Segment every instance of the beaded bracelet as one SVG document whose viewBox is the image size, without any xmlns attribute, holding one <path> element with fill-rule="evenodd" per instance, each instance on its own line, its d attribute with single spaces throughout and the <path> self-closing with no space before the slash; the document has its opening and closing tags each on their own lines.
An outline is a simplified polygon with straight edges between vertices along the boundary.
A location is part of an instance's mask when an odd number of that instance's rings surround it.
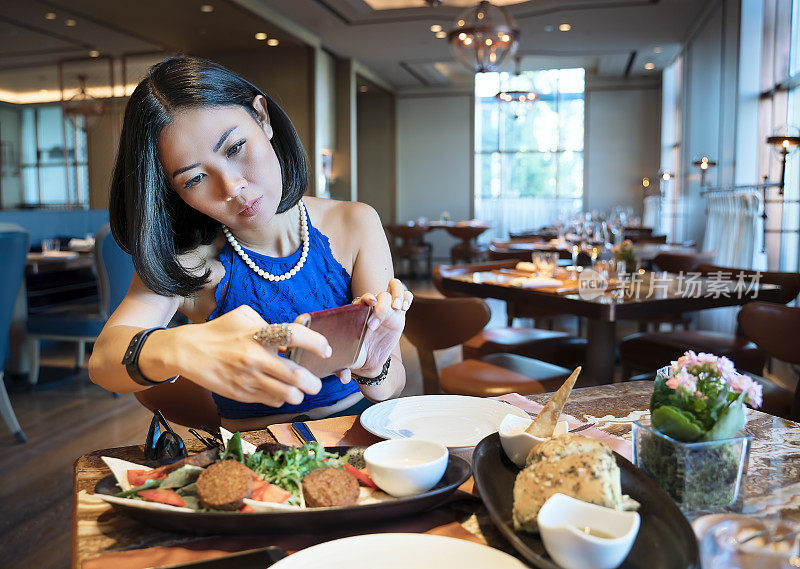
<svg viewBox="0 0 800 569">
<path fill-rule="evenodd" d="M 372 386 L 378 385 L 384 381 L 387 376 L 391 361 L 391 356 L 389 356 L 382 368 L 381 372 L 375 377 L 371 378 L 360 376 L 354 373 L 351 374 L 356 383 L 361 385 Z"/>
</svg>

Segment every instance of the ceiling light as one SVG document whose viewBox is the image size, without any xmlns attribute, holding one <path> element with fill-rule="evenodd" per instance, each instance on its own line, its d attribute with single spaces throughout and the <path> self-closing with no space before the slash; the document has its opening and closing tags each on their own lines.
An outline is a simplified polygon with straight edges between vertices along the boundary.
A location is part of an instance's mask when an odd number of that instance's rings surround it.
<svg viewBox="0 0 800 569">
<path fill-rule="evenodd" d="M 442 26 L 437 24 L 435 25 L 430 26 L 430 31 L 435 33 L 440 32 L 443 30 Z"/>
<path fill-rule="evenodd" d="M 200 6 L 200 11 L 204 13 L 210 13 L 214 11 L 214 6 L 209 4 L 204 4 Z"/>
<path fill-rule="evenodd" d="M 93 58 L 99 57 L 100 53 L 100 52 L 96 50 L 92 50 L 89 52 L 89 56 Z"/>
<path fill-rule="evenodd" d="M 655 68 L 655 67 L 654 63 L 650 62 L 647 62 L 644 66 L 645 69 L 647 70 L 651 70 Z"/>
<path fill-rule="evenodd" d="M 72 19 L 68 19 L 64 21 L 65 25 L 69 27 L 73 27 L 77 24 L 76 20 Z"/>
<path fill-rule="evenodd" d="M 441 39 L 443 39 L 447 37 L 447 32 L 443 31 L 439 31 L 435 33 L 435 37 Z"/>
<path fill-rule="evenodd" d="M 279 45 L 279 40 L 274 38 L 272 38 L 267 41 L 267 43 L 268 45 L 273 47 Z"/>
<path fill-rule="evenodd" d="M 363 85 L 359 87 L 359 91 L 362 93 L 364 93 L 368 91 L 368 87 L 365 85 Z"/>
<path fill-rule="evenodd" d="M 659 54 L 662 53 L 662 48 L 659 46 L 655 46 L 657 47 L 654 47 L 653 51 L 655 54 Z"/>
<path fill-rule="evenodd" d="M 259 32 L 254 35 L 255 39 L 258 40 L 262 41 L 267 39 L 267 34 L 263 32 Z"/>
<path fill-rule="evenodd" d="M 505 9 L 494 5 L 487 0 L 483 0 L 475 6 L 468 9 L 458 17 L 448 35 L 450 46 L 455 56 L 462 64 L 476 73 L 496 70 L 505 58 L 516 51 L 520 33 L 513 19 Z"/>
<path fill-rule="evenodd" d="M 571 25 L 568 23 L 563 23 L 558 26 L 559 31 L 563 32 L 567 32 L 571 30 Z"/>
<path fill-rule="evenodd" d="M 55 20 L 57 16 L 56 15 L 54 12 L 49 12 L 44 15 L 45 19 L 50 20 Z"/>
</svg>

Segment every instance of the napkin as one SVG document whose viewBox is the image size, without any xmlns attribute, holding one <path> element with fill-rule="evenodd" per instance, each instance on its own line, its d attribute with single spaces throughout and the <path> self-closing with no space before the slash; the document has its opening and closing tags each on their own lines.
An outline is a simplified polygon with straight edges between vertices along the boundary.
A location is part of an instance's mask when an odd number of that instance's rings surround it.
<svg viewBox="0 0 800 569">
<path fill-rule="evenodd" d="M 313 435 L 325 446 L 368 446 L 383 439 L 368 432 L 362 427 L 358 415 L 307 421 L 306 423 Z M 296 446 L 301 444 L 292 432 L 290 423 L 282 423 L 268 426 L 267 429 L 277 442 L 285 445 Z"/>
<path fill-rule="evenodd" d="M 70 239 L 67 246 L 69 250 L 78 251 L 91 251 L 94 247 L 95 243 L 95 239 L 92 237 L 83 239 L 81 238 L 74 238 Z"/>
<path fill-rule="evenodd" d="M 580 435 L 595 439 L 606 443 L 616 452 L 632 462 L 632 444 L 624 439 L 611 434 L 599 429 L 593 427 L 580 431 Z M 509 403 L 527 412 L 534 413 L 539 413 L 544 406 L 517 393 L 506 394 L 492 398 Z M 583 424 L 584 423 L 575 417 L 562 413 L 559 418 L 559 421 L 566 421 L 571 429 Z"/>
<path fill-rule="evenodd" d="M 562 286 L 562 281 L 553 278 L 545 277 L 532 276 L 530 277 L 520 277 L 512 279 L 507 283 L 509 286 L 527 288 L 554 288 Z"/>
</svg>

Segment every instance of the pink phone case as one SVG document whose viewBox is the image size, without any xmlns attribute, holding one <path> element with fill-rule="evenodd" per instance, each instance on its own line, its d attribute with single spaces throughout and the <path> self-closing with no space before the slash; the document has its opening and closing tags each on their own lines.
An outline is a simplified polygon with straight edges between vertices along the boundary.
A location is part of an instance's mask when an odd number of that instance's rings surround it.
<svg viewBox="0 0 800 569">
<path fill-rule="evenodd" d="M 330 358 L 322 358 L 310 351 L 302 348 L 290 347 L 286 354 L 291 360 L 304 367 L 318 377 L 325 377 L 352 366 L 360 352 L 366 330 L 367 321 L 372 311 L 371 307 L 361 304 L 353 304 L 300 315 L 295 319 L 295 323 L 301 324 L 325 336 L 333 350 Z"/>
</svg>

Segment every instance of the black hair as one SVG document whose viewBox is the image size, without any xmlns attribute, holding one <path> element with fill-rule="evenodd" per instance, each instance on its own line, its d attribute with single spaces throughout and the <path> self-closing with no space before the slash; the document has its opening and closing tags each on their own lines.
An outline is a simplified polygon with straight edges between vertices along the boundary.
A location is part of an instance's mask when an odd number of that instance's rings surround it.
<svg viewBox="0 0 800 569">
<path fill-rule="evenodd" d="M 186 204 L 170 185 L 159 160 L 158 141 L 163 128 L 171 123 L 173 114 L 180 109 L 214 106 L 242 106 L 257 120 L 252 102 L 257 95 L 264 96 L 273 133 L 271 141 L 282 171 L 282 194 L 277 213 L 282 213 L 297 204 L 308 184 L 308 164 L 306 155 L 295 129 L 285 112 L 268 96 L 245 79 L 216 63 L 190 56 L 178 56 L 165 59 L 152 67 L 133 92 L 127 104 L 111 186 L 109 207 L 111 231 L 122 248 L 132 256 L 135 269 L 146 286 L 158 294 L 188 296 L 200 290 L 209 279 L 210 269 L 197 276 L 178 262 L 177 255 L 213 241 L 220 229 L 220 223 Z"/>
</svg>

